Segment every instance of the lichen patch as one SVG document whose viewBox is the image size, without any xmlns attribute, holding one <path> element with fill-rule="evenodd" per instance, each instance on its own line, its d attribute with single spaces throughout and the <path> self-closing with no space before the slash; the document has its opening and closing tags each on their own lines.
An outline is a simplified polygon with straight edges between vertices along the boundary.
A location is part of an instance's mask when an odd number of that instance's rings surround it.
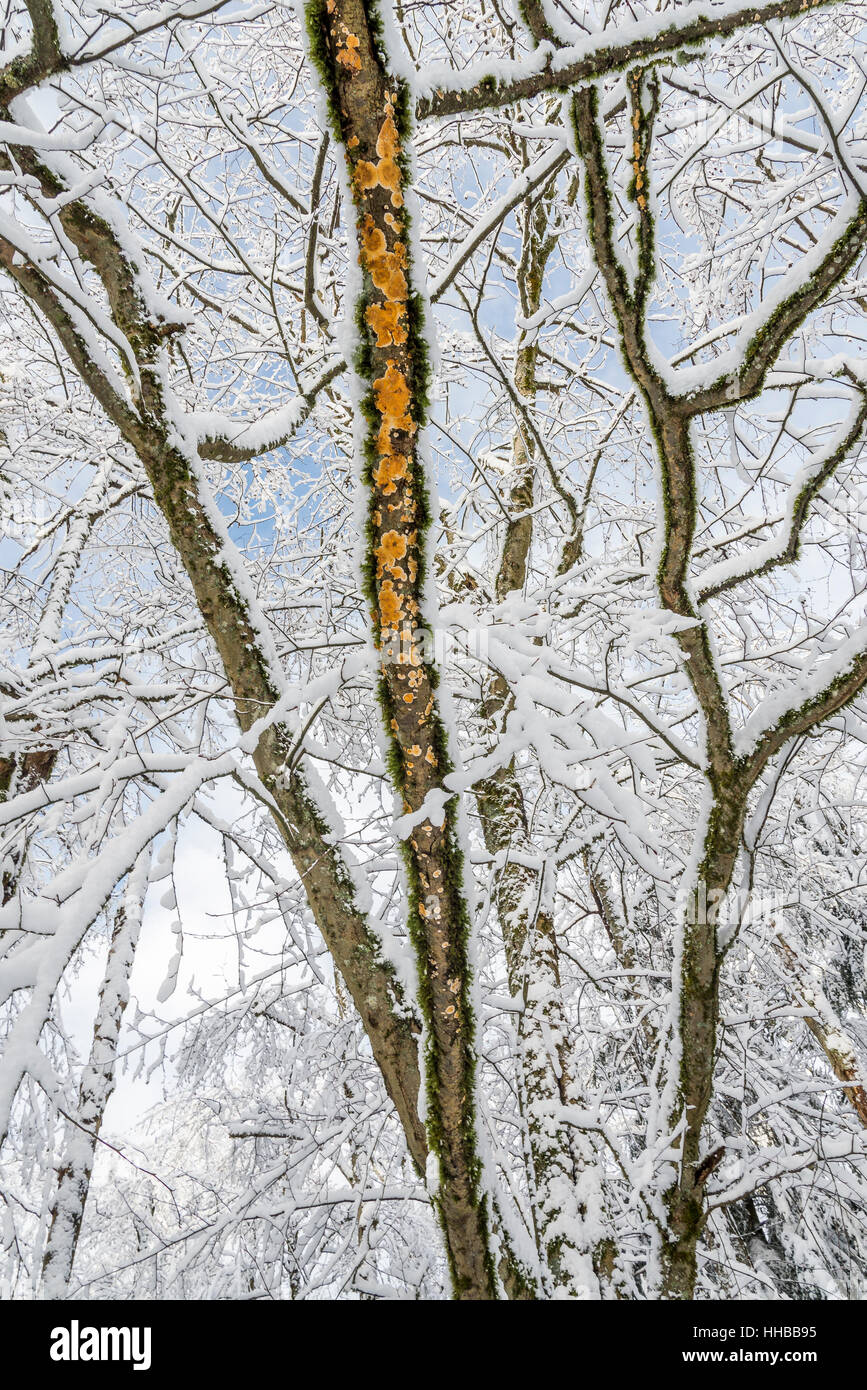
<svg viewBox="0 0 867 1390">
<path fill-rule="evenodd" d="M 393 495 L 397 490 L 397 482 L 407 477 L 408 471 L 408 461 L 405 455 L 387 453 L 382 456 L 376 469 L 373 474 L 374 481 L 384 496 Z M 381 523 L 381 513 L 378 509 L 374 519 L 377 525 Z"/>
<path fill-rule="evenodd" d="M 406 263 L 406 246 L 397 240 L 389 251 L 384 231 L 377 227 L 369 214 L 365 217 L 361 232 L 362 263 L 368 271 L 375 286 L 389 303 L 394 302 L 396 318 L 402 317 L 404 312 L 403 306 L 408 296 L 408 286 L 405 273 Z M 406 341 L 406 332 L 400 341 Z"/>
<path fill-rule="evenodd" d="M 406 312 L 404 304 L 396 302 L 390 302 L 383 305 L 370 305 L 366 311 L 366 321 L 376 335 L 376 347 L 404 344 L 407 340 L 408 330 L 405 322 Z"/>
<path fill-rule="evenodd" d="M 353 73 L 360 71 L 362 65 L 359 51 L 359 37 L 347 31 L 344 37 L 342 46 L 338 50 L 336 56 L 337 62 Z"/>
<path fill-rule="evenodd" d="M 405 536 L 395 530 L 389 530 L 383 535 L 379 545 L 374 552 L 377 563 L 377 577 L 381 577 L 385 569 L 398 578 L 405 578 L 405 572 L 398 562 L 405 557 L 407 549 L 407 541 Z"/>
<path fill-rule="evenodd" d="M 380 622 L 383 629 L 398 628 L 402 615 L 402 608 L 400 594 L 396 591 L 392 579 L 386 579 L 381 585 L 379 593 L 379 608 Z"/>
<path fill-rule="evenodd" d="M 355 167 L 355 178 L 358 189 L 361 193 L 380 186 L 390 192 L 392 207 L 403 206 L 403 195 L 401 189 L 401 174 L 397 158 L 400 148 L 399 134 L 393 116 L 393 103 L 390 94 L 386 100 L 386 115 L 379 132 L 376 145 L 377 163 L 361 159 Z"/>
<path fill-rule="evenodd" d="M 383 420 L 378 435 L 378 452 L 381 458 L 392 452 L 391 434 L 395 432 L 414 433 L 417 427 L 408 412 L 411 399 L 411 392 L 405 376 L 393 359 L 388 358 L 385 373 L 374 381 L 373 388 L 376 407 Z"/>
</svg>

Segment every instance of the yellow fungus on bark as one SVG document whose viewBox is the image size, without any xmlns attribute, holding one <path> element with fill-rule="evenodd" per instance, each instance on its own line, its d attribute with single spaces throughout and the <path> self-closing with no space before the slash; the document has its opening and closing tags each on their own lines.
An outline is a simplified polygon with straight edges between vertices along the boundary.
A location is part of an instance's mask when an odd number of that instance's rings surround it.
<svg viewBox="0 0 867 1390">
<path fill-rule="evenodd" d="M 401 189 L 401 174 L 397 159 L 400 147 L 398 130 L 392 115 L 392 103 L 389 98 L 386 103 L 386 114 L 377 139 L 376 152 L 379 157 L 377 164 L 361 159 L 355 167 L 355 178 L 358 189 L 361 193 L 380 186 L 390 192 L 392 207 L 403 206 L 403 197 Z"/>
<path fill-rule="evenodd" d="M 408 329 L 404 321 L 406 316 L 405 306 L 398 302 L 390 302 L 382 306 L 372 304 L 367 308 L 365 317 L 368 324 L 377 336 L 376 347 L 385 347 L 391 345 L 401 345 L 407 341 Z"/>
<path fill-rule="evenodd" d="M 383 421 L 378 434 L 378 451 L 381 457 L 391 453 L 391 433 L 397 431 L 414 434 L 416 427 L 408 412 L 411 394 L 405 375 L 396 365 L 393 359 L 388 358 L 385 373 L 374 381 L 373 388 L 376 407 Z"/>
<path fill-rule="evenodd" d="M 373 474 L 374 481 L 385 497 L 395 493 L 397 489 L 397 481 L 406 477 L 408 470 L 408 459 L 403 455 L 389 453 L 382 456 L 376 469 Z M 381 521 L 381 514 L 378 510 L 373 518 L 378 526 Z"/>
<path fill-rule="evenodd" d="M 377 577 L 381 576 L 385 569 L 400 577 L 405 577 L 403 569 L 397 563 L 406 555 L 407 543 L 405 536 L 394 530 L 390 530 L 383 535 L 379 545 L 374 552 L 377 562 Z"/>
<path fill-rule="evenodd" d="M 347 32 L 343 42 L 343 47 L 339 48 L 336 55 L 337 61 L 351 72 L 357 72 L 361 70 L 361 59 L 359 51 L 359 40 L 356 35 Z"/>
<path fill-rule="evenodd" d="M 400 305 L 400 313 L 409 293 L 405 272 L 406 262 L 406 247 L 401 241 L 395 241 L 393 250 L 389 251 L 384 232 L 376 226 L 372 217 L 368 213 L 361 228 L 362 264 L 366 267 L 376 288 L 381 291 L 386 301 L 393 301 Z"/>
<path fill-rule="evenodd" d="M 382 628 L 397 628 L 402 615 L 402 609 L 400 596 L 396 590 L 391 579 L 386 579 L 380 587 L 379 596 L 379 609 Z"/>
</svg>

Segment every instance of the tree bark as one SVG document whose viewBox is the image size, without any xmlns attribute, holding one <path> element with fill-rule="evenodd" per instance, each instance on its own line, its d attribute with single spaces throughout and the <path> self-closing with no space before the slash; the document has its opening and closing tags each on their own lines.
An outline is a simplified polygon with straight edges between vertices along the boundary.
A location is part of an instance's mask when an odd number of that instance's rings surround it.
<svg viewBox="0 0 867 1390">
<path fill-rule="evenodd" d="M 90 1054 L 80 1082 L 76 1115 L 66 1118 L 42 1269 L 42 1296 L 50 1301 L 67 1296 L 87 1200 L 96 1149 L 106 1107 L 114 1089 L 117 1046 L 129 994 L 129 979 L 141 926 L 142 892 L 134 895 L 131 883 L 124 903 L 116 913 L 108 953 L 104 978 L 98 1002 Z M 142 891 L 147 885 L 146 868 L 143 875 L 134 870 L 131 879 L 144 878 L 137 886 Z"/>
<path fill-rule="evenodd" d="M 361 406 L 368 427 L 360 466 L 367 505 L 364 574 L 374 642 L 379 653 L 379 695 L 392 780 L 407 820 L 404 861 L 409 888 L 409 928 L 417 961 L 420 1006 L 424 1017 L 426 1124 L 429 1147 L 437 1165 L 435 1202 L 441 1218 L 456 1297 L 469 1300 L 496 1298 L 498 1289 L 490 1241 L 490 1218 L 476 1139 L 475 1040 L 471 991 L 470 926 L 455 799 L 444 784 L 452 768 L 447 729 L 440 705 L 428 590 L 426 536 L 430 520 L 430 501 L 420 436 L 425 420 L 429 369 L 423 336 L 422 303 L 415 288 L 408 208 L 409 103 L 407 91 L 389 69 L 377 12 L 366 0 L 312 0 L 306 11 L 312 54 L 323 83 L 354 206 L 354 234 L 363 283 L 354 309 L 359 341 L 354 366 L 364 395 Z"/>
</svg>

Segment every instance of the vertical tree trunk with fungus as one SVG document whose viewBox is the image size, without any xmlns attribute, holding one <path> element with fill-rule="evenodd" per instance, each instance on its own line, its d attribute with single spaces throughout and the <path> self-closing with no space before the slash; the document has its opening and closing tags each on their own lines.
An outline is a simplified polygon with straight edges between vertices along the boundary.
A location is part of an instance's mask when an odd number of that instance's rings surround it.
<svg viewBox="0 0 867 1390">
<path fill-rule="evenodd" d="M 359 342 L 354 365 L 364 393 L 362 408 L 367 424 L 362 473 L 368 506 L 364 575 L 374 641 L 380 657 L 379 692 L 392 780 L 408 820 L 403 856 L 410 890 L 409 925 L 417 962 L 420 1003 L 425 1020 L 424 1059 L 428 1141 L 438 1172 L 432 1174 L 456 1296 L 466 1299 L 495 1298 L 497 1289 L 489 1238 L 489 1218 L 476 1142 L 475 1059 L 469 952 L 470 927 L 455 803 L 444 783 L 453 766 L 437 695 L 437 674 L 426 602 L 426 533 L 431 513 L 419 437 L 425 418 L 428 371 L 420 300 L 414 289 L 406 195 L 409 116 L 406 90 L 388 70 L 377 14 L 361 0 L 316 0 L 306 9 L 311 46 L 327 94 L 334 131 L 342 149 L 354 206 L 354 230 L 363 285 L 355 310 Z"/>
</svg>

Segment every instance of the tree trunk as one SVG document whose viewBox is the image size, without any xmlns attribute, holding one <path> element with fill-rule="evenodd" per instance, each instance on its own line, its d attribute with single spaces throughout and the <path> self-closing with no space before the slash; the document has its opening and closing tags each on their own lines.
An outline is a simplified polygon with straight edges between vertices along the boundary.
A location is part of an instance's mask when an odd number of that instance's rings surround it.
<svg viewBox="0 0 867 1390">
<path fill-rule="evenodd" d="M 80 1082 L 76 1114 L 65 1120 L 61 1154 L 42 1268 L 42 1296 L 50 1301 L 67 1295 L 88 1194 L 95 1153 L 106 1107 L 114 1089 L 117 1046 L 129 994 L 129 979 L 141 926 L 142 902 L 147 883 L 147 869 L 145 863 L 132 871 L 124 903 L 115 915 L 102 988 L 99 996 L 89 1057 Z"/>
<path fill-rule="evenodd" d="M 363 574 L 375 641 L 380 657 L 379 695 L 392 779 L 406 818 L 404 862 L 409 885 L 409 929 L 417 960 L 420 1004 L 425 1023 L 425 1082 L 428 1144 L 437 1166 L 434 1200 L 441 1218 L 456 1297 L 486 1300 L 498 1296 L 489 1232 L 490 1216 L 476 1140 L 475 1040 L 471 993 L 470 932 L 455 799 L 444 786 L 452 767 L 447 729 L 440 709 L 429 612 L 426 535 L 430 520 L 430 502 L 420 435 L 426 414 L 428 370 L 420 299 L 415 289 L 406 195 L 409 124 L 408 92 L 389 71 L 377 14 L 365 0 L 314 0 L 306 8 L 312 54 L 324 85 L 354 204 L 354 230 L 363 283 L 354 309 L 359 338 L 355 367 L 364 396 L 361 408 L 368 426 L 361 467 L 368 512 Z"/>
</svg>

